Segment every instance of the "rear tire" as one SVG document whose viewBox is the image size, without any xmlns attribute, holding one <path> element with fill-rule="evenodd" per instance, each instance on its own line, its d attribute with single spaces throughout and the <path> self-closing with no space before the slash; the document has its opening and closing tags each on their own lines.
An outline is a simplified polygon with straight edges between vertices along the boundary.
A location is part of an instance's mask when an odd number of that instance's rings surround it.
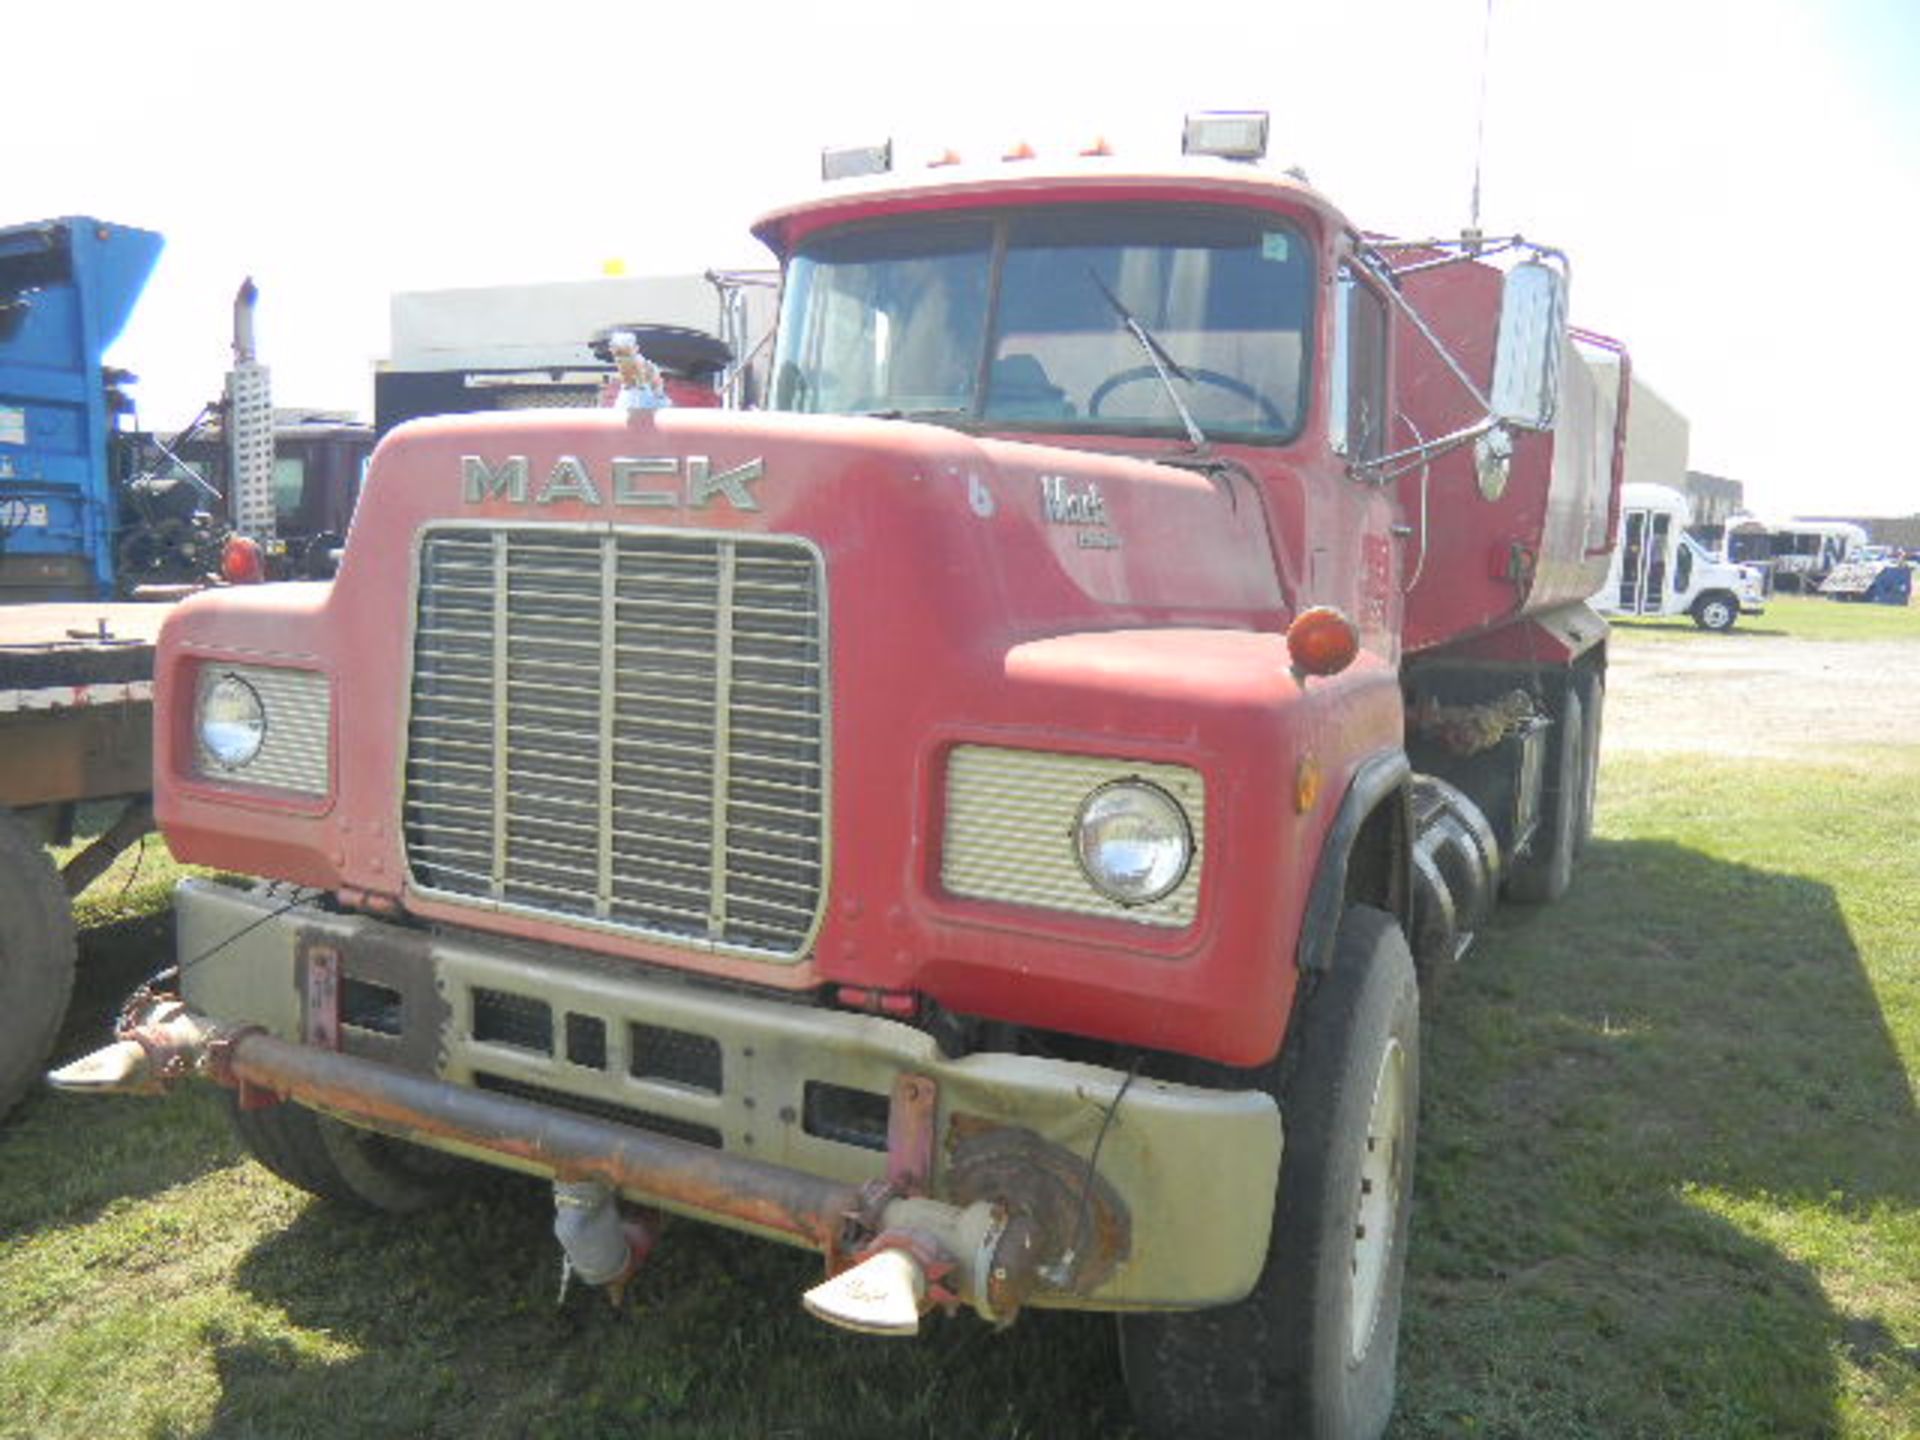
<svg viewBox="0 0 1920 1440">
<path fill-rule="evenodd" d="M 0 1116 L 4 1116 L 37 1083 L 58 1034 L 71 997 L 77 957 L 75 933 L 66 888 L 37 836 L 12 812 L 0 808 Z"/>
<path fill-rule="evenodd" d="M 281 1179 L 322 1199 L 359 1209 L 391 1214 L 416 1213 L 452 1199 L 466 1164 L 459 1159 L 374 1132 L 363 1130 L 288 1101 L 253 1110 L 242 1109 L 235 1094 L 227 1092 L 230 1117 L 237 1135 L 255 1159 Z"/>
<path fill-rule="evenodd" d="M 1571 884 L 1574 857 L 1579 845 L 1583 810 L 1590 818 L 1589 773 L 1594 766 L 1587 750 L 1588 731 L 1578 683 L 1569 681 L 1561 714 L 1554 721 L 1553 751 L 1542 791 L 1540 817 L 1526 851 L 1514 858 L 1508 870 L 1505 892 L 1509 899 L 1528 904 L 1548 904 L 1562 897 Z"/>
<path fill-rule="evenodd" d="M 1369 1440 L 1384 1431 L 1393 1407 L 1418 1106 L 1419 996 L 1412 957 L 1395 922 L 1381 910 L 1355 906 L 1344 916 L 1331 965 L 1286 1042 L 1290 1071 L 1278 1089 L 1287 1136 L 1268 1257 L 1252 1295 L 1235 1305 L 1194 1312 L 1123 1317 L 1120 1327 L 1123 1360 L 1137 1421 L 1148 1435 L 1183 1440 L 1295 1436 Z"/>
</svg>

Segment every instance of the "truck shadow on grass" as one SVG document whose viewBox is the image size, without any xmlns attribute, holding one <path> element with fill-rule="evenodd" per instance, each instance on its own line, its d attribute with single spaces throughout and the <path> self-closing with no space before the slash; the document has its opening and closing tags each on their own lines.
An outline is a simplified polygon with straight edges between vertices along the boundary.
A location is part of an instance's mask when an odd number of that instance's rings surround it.
<svg viewBox="0 0 1920 1440">
<path fill-rule="evenodd" d="M 324 1426 L 355 1435 L 712 1437 L 969 1436 L 1112 1437 L 1130 1434 L 1109 1324 L 1093 1317 L 1033 1313 L 1003 1335 L 970 1318 L 931 1321 L 918 1341 L 866 1339 L 834 1331 L 803 1315 L 797 1297 L 819 1274 L 817 1259 L 692 1223 L 672 1223 L 621 1310 L 577 1286 L 559 1306 L 548 1190 L 529 1182 L 490 1179 L 447 1212 L 400 1223 L 352 1216 L 317 1205 L 248 1254 L 237 1284 L 300 1328 L 349 1342 L 353 1358 L 315 1360 L 290 1341 L 258 1336 L 213 1337 L 223 1396 L 208 1435 L 307 1435 Z"/>
<path fill-rule="evenodd" d="M 1718 861 L 1665 842 L 1598 843 L 1568 900 L 1548 912 L 1508 912 L 1459 970 L 1430 1016 L 1422 1145 L 1397 1435 L 1556 1436 L 1818 1436 L 1839 1431 L 1843 1390 L 1871 1413 L 1920 1415 L 1920 1369 L 1874 1306 L 1876 1272 L 1909 1273 L 1899 1251 L 1920 1191 L 1920 1127 L 1903 1064 L 1833 893 L 1823 884 Z M 1840 1313 L 1816 1278 L 1816 1267 L 1861 1299 L 1857 1313 Z"/>
<path fill-rule="evenodd" d="M 19 1237 L 51 1227 L 87 1224 L 114 1202 L 156 1194 L 239 1158 L 242 1152 L 230 1135 L 215 1098 L 193 1087 L 161 1099 L 61 1095 L 45 1087 L 31 1094 L 0 1128 L 0 1172 L 9 1182 L 0 1189 L 0 1236 Z M 89 1053 L 111 1038 L 119 1008 L 130 991 L 172 959 L 172 912 L 163 910 L 88 928 L 80 935 L 80 958 L 72 1000 L 49 1064 L 53 1067 Z"/>
</svg>

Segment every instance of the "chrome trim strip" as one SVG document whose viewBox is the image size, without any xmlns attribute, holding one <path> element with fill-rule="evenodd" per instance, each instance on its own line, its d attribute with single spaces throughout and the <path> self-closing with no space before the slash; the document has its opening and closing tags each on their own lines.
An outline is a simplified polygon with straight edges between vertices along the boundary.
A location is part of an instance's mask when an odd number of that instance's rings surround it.
<svg viewBox="0 0 1920 1440">
<path fill-rule="evenodd" d="M 715 619 L 714 696 L 714 724 L 711 796 L 708 933 L 716 939 L 725 934 L 728 892 L 728 806 L 730 787 L 731 717 L 735 588 L 737 573 L 737 546 L 731 541 L 721 541 L 718 548 L 719 569 Z"/>
<path fill-rule="evenodd" d="M 493 795 L 491 889 L 496 901 L 504 896 L 508 825 L 508 729 L 509 667 L 509 575 L 508 536 L 505 530 L 495 530 L 491 538 L 493 572 L 492 599 L 492 753 L 495 782 Z M 413 676 L 409 669 L 408 688 L 411 695 Z"/>
<path fill-rule="evenodd" d="M 617 693 L 617 587 L 619 550 L 616 538 L 601 545 L 600 671 L 598 856 L 597 854 L 595 916 L 604 920 L 611 916 L 614 850 L 615 752 L 614 748 Z"/>
</svg>

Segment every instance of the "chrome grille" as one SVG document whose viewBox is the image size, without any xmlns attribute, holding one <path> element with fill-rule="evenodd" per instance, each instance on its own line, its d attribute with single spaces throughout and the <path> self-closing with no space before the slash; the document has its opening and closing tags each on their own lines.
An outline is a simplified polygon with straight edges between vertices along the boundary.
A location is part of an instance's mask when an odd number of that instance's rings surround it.
<svg viewBox="0 0 1920 1440">
<path fill-rule="evenodd" d="M 458 900 L 668 938 L 705 948 L 795 957 L 807 946 L 819 907 L 824 863 L 826 730 L 824 615 L 819 558 L 803 541 L 668 532 L 452 526 L 427 531 L 419 555 L 404 821 L 409 861 L 419 889 Z"/>
</svg>

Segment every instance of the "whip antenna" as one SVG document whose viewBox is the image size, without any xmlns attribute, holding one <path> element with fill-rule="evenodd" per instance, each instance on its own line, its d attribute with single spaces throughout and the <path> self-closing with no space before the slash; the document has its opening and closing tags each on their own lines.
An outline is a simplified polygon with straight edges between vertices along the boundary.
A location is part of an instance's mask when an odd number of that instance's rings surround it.
<svg viewBox="0 0 1920 1440">
<path fill-rule="evenodd" d="M 1473 177 L 1469 226 L 1463 237 L 1471 247 L 1476 247 L 1482 236 L 1480 221 L 1482 172 L 1488 81 L 1491 27 L 1494 0 L 1487 0 L 1486 11 L 1483 27 L 1483 44 Z"/>
</svg>

